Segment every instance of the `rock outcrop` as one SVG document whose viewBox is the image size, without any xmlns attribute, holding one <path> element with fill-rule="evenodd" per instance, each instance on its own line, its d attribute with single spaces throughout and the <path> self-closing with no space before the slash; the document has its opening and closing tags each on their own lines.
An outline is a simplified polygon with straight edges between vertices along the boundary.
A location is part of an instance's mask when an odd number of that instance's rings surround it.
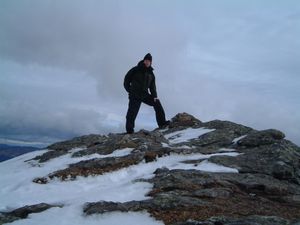
<svg viewBox="0 0 300 225">
<path fill-rule="evenodd" d="M 209 173 L 193 170 L 178 170 L 158 169 L 154 178 L 148 181 L 154 184 L 153 190 L 149 194 L 152 198 L 149 200 L 125 202 L 126 203 L 104 202 L 90 203 L 86 204 L 84 211 L 86 214 L 103 213 L 109 211 L 136 211 L 147 210 L 158 219 L 162 220 L 167 224 L 173 224 L 178 222 L 187 221 L 191 219 L 197 221 L 204 221 L 209 218 L 213 217 L 232 218 L 239 218 L 254 215 L 273 217 L 275 212 L 277 217 L 292 220 L 299 217 L 300 207 L 300 191 L 299 186 L 285 182 L 280 181 L 270 176 L 258 174 L 239 174 L 217 173 Z"/>
<path fill-rule="evenodd" d="M 136 180 L 135 182 L 148 182 L 153 184 L 153 190 L 147 194 L 149 198 L 145 200 L 124 202 L 89 202 L 84 205 L 83 212 L 88 215 L 113 211 L 140 211 L 147 210 L 152 216 L 166 224 L 183 225 L 194 225 L 199 224 L 250 225 L 275 225 L 280 224 L 295 225 L 300 224 L 300 147 L 285 139 L 284 133 L 274 129 L 259 131 L 233 122 L 216 120 L 208 122 L 203 122 L 186 113 L 176 114 L 167 129 L 156 129 L 152 131 L 142 130 L 133 134 L 88 135 L 61 142 L 48 146 L 49 151 L 31 160 L 40 163 L 46 163 L 50 160 L 68 154 L 72 154 L 73 159 L 85 156 L 92 157 L 94 153 L 99 156 L 70 164 L 67 168 L 56 171 L 42 177 L 38 177 L 32 181 L 45 186 L 55 177 L 62 181 L 75 179 L 80 176 L 96 176 L 130 166 L 154 161 L 161 157 L 165 157 L 176 154 L 187 155 L 199 153 L 204 154 L 216 154 L 210 157 L 183 161 L 185 165 L 194 165 L 196 169 L 178 169 L 158 168 L 155 172 L 153 178 Z M 197 165 L 204 161 L 236 169 L 239 173 L 207 172 L 196 170 Z M 178 141 L 179 137 L 185 132 L 201 131 L 202 127 L 208 131 L 203 134 Z M 131 149 L 127 155 L 115 156 L 109 156 L 116 151 L 124 148 Z M 233 152 L 237 155 L 220 154 L 220 153 Z"/>
<path fill-rule="evenodd" d="M 16 220 L 27 218 L 28 215 L 32 213 L 38 213 L 46 210 L 53 207 L 62 207 L 62 205 L 53 205 L 45 203 L 38 203 L 40 204 L 31 205 L 27 205 L 23 207 L 19 208 L 9 212 L 0 212 L 0 224 L 8 223 L 12 222 Z"/>
</svg>

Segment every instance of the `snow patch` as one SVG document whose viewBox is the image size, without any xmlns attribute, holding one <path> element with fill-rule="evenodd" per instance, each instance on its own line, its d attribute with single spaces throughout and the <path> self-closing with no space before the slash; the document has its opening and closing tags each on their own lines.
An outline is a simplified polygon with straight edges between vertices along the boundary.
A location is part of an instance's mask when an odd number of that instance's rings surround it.
<svg viewBox="0 0 300 225">
<path fill-rule="evenodd" d="M 164 135 L 165 138 L 169 140 L 170 144 L 176 144 L 186 142 L 192 139 L 198 138 L 200 136 L 207 133 L 214 131 L 215 129 L 197 128 L 196 129 L 192 128 L 188 128 L 183 130 L 182 130 L 170 133 L 171 134 Z"/>
<path fill-rule="evenodd" d="M 248 135 L 244 135 L 239 137 L 238 137 L 233 140 L 232 142 L 235 144 L 237 144 L 238 141 L 246 137 Z"/>
<path fill-rule="evenodd" d="M 168 130 L 170 129 L 168 128 L 164 128 L 166 129 L 158 129 L 158 131 L 162 133 L 167 131 Z"/>
<path fill-rule="evenodd" d="M 69 224 L 76 225 L 114 225 L 118 224 L 127 225 L 139 224 L 148 225 L 163 225 L 163 222 L 157 221 L 146 212 L 130 212 L 126 213 L 118 212 L 111 212 L 103 214 L 97 214 L 86 216 L 82 216 L 82 205 L 71 205 L 61 208 L 55 207 L 39 213 L 30 214 L 27 219 L 18 220 L 9 224 L 18 225 L 54 225 L 52 224 L 63 225 Z"/>
<path fill-rule="evenodd" d="M 170 145 L 166 143 L 162 143 L 162 147 L 165 147 L 175 149 L 191 149 L 195 148 L 195 146 L 191 146 L 193 147 L 187 145 L 177 146 L 170 146 Z"/>
<path fill-rule="evenodd" d="M 162 145 L 162 147 L 166 147 L 169 148 L 171 146 L 168 144 L 163 142 Z"/>
<path fill-rule="evenodd" d="M 111 154 L 103 155 L 96 153 L 82 157 L 75 158 L 75 159 L 77 158 L 80 162 L 83 158 L 86 159 L 100 158 L 117 157 L 121 157 L 129 155 L 134 148 L 123 148 L 125 149 L 120 149 L 116 150 L 112 153 Z"/>
<path fill-rule="evenodd" d="M 199 170 L 209 172 L 215 172 L 232 173 L 238 173 L 238 170 L 234 168 L 231 168 L 220 165 L 214 163 L 208 162 L 210 161 L 205 160 L 195 167 Z"/>
<path fill-rule="evenodd" d="M 235 149 L 225 148 L 221 148 L 217 151 L 222 152 L 234 152 L 237 150 Z"/>
</svg>

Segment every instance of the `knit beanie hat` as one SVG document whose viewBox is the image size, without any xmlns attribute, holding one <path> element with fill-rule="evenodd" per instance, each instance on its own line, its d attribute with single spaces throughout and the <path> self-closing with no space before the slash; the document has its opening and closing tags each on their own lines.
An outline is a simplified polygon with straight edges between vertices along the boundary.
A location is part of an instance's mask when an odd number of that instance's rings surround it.
<svg viewBox="0 0 300 225">
<path fill-rule="evenodd" d="M 150 60 L 152 63 L 152 55 L 149 53 L 147 53 L 144 58 L 144 60 Z"/>
</svg>

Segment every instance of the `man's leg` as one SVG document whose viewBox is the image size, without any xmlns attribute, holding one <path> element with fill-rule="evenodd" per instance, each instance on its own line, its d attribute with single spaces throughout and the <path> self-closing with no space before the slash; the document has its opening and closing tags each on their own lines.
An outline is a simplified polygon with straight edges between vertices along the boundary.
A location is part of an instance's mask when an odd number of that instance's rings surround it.
<svg viewBox="0 0 300 225">
<path fill-rule="evenodd" d="M 165 113 L 163 108 L 161 104 L 159 99 L 158 98 L 155 102 L 154 99 L 151 95 L 148 95 L 144 100 L 143 98 L 143 102 L 148 105 L 153 106 L 155 111 L 156 116 L 156 120 L 159 127 L 166 125 L 167 122 L 165 117 Z"/>
<path fill-rule="evenodd" d="M 129 98 L 128 111 L 127 110 L 126 121 L 126 129 L 127 133 L 132 133 L 134 132 L 135 120 L 139 110 L 141 103 L 142 102 L 138 99 L 134 98 Z"/>
</svg>

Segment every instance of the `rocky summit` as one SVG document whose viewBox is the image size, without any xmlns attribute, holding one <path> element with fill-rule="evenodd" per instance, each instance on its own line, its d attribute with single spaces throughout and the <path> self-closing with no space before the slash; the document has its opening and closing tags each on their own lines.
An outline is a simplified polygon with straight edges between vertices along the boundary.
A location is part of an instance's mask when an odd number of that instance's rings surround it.
<svg viewBox="0 0 300 225">
<path fill-rule="evenodd" d="M 186 113 L 180 113 L 171 119 L 170 125 L 162 129 L 156 129 L 152 131 L 142 130 L 133 134 L 118 133 L 105 135 L 91 134 L 52 144 L 41 154 L 26 160 L 27 165 L 33 168 L 44 168 L 51 164 L 55 165 L 49 169 L 39 173 L 29 181 L 36 190 L 43 189 L 50 189 L 56 185 L 68 184 L 70 188 L 78 182 L 85 182 L 86 186 L 81 184 L 82 194 L 90 192 L 88 182 L 99 182 L 98 188 L 109 184 L 103 183 L 109 174 L 119 174 L 120 179 L 127 179 L 122 173 L 126 170 L 133 171 L 132 180 L 128 179 L 127 185 L 133 185 L 137 193 L 139 185 L 143 184 L 146 191 L 142 196 L 128 197 L 132 194 L 126 191 L 126 185 L 122 186 L 124 192 L 119 194 L 121 200 L 111 200 L 107 197 L 101 197 L 96 194 L 81 198 L 76 202 L 82 218 L 86 220 L 96 215 L 103 215 L 113 212 L 146 212 L 159 224 L 188 225 L 300 225 L 300 148 L 285 138 L 284 133 L 274 129 L 258 130 L 228 121 L 215 120 L 208 122 L 204 122 Z M 14 205 L 7 200 L 6 210 L 0 214 L 0 224 L 9 223 L 15 220 L 27 218 L 28 214 L 41 213 L 41 211 L 62 210 L 71 204 L 69 196 L 66 200 L 55 200 L 47 202 L 33 202 L 22 200 L 26 205 L 9 210 Z M 66 162 L 65 166 L 57 166 L 58 160 Z M 133 221 L 132 224 L 142 224 Z"/>
</svg>

